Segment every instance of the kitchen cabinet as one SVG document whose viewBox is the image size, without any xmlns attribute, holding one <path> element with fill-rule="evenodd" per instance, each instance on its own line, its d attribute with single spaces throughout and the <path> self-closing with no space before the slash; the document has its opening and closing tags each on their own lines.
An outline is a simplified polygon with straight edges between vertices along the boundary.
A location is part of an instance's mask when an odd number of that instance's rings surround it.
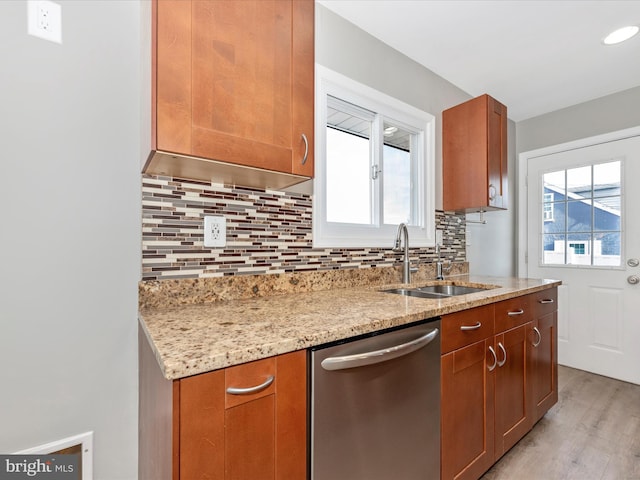
<svg viewBox="0 0 640 480">
<path fill-rule="evenodd" d="M 530 406 L 531 420 L 532 425 L 542 418 L 546 412 L 558 401 L 557 352 L 557 288 L 536 293 L 532 296 L 535 320 L 532 324 L 529 334 L 530 350 L 529 382 L 531 402 Z"/>
<path fill-rule="evenodd" d="M 495 328 L 496 332 L 495 343 L 497 366 L 495 370 L 496 377 L 495 386 L 495 419 L 496 425 L 495 432 L 494 457 L 496 461 L 529 431 L 531 425 L 528 414 L 527 358 L 528 352 L 527 332 L 530 330 L 533 313 L 531 306 L 531 297 L 527 295 L 496 303 L 495 308 Z"/>
<path fill-rule="evenodd" d="M 441 395 L 441 479 L 476 480 L 524 436 L 557 400 L 556 312 L 556 289 L 554 288 L 443 316 L 442 322 Z"/>
<path fill-rule="evenodd" d="M 140 478 L 144 480 L 160 478 L 187 479 L 203 478 L 231 480 L 302 480 L 306 478 L 307 466 L 307 414 L 306 351 L 294 352 L 172 381 L 162 379 L 150 349 L 142 340 L 140 344 L 141 368 L 140 391 Z M 168 436 L 172 440 L 164 445 L 157 442 Z"/>
<path fill-rule="evenodd" d="M 149 173 L 265 188 L 282 188 L 313 177 L 314 127 L 314 0 L 200 0 L 154 0 L 153 5 L 153 24 L 152 153 L 143 171 Z"/>
<path fill-rule="evenodd" d="M 441 479 L 477 479 L 494 464 L 495 408 L 494 410 L 495 358 L 488 353 L 493 350 L 494 322 L 494 305 L 488 305 L 444 316 L 442 320 L 441 393 Z"/>
<path fill-rule="evenodd" d="M 306 474 L 306 352 L 300 351 L 293 353 L 265 359 L 179 380 L 179 416 L 180 478 L 269 479 L 304 479 Z"/>
<path fill-rule="evenodd" d="M 442 112 L 443 133 L 443 209 L 447 211 L 475 212 L 508 208 L 507 143 L 507 107 L 486 94 L 446 110 Z"/>
</svg>

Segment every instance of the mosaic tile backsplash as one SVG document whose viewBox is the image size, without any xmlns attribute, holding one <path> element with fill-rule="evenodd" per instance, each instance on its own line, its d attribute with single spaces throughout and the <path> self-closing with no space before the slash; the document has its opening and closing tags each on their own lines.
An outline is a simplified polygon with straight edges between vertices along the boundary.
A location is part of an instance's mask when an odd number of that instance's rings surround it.
<svg viewBox="0 0 640 480">
<path fill-rule="evenodd" d="M 391 248 L 331 249 L 314 249 L 312 245 L 312 200 L 310 195 L 225 186 L 175 178 L 142 175 L 142 280 L 221 277 L 235 275 L 277 274 L 291 272 L 400 266 L 402 255 L 392 252 Z M 464 217 L 448 212 L 436 211 L 437 228 L 443 231 L 442 257 L 453 262 L 466 262 Z M 227 246 L 223 248 L 205 248 L 203 244 L 203 219 L 204 215 L 225 215 L 227 223 Z M 411 248 L 411 260 L 430 263 L 436 260 L 435 248 Z"/>
</svg>

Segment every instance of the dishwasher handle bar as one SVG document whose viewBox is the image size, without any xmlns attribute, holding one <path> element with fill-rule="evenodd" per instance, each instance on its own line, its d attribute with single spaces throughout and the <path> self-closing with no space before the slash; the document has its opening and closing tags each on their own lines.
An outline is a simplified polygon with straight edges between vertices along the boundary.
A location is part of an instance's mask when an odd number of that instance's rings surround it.
<svg viewBox="0 0 640 480">
<path fill-rule="evenodd" d="M 326 370 L 341 370 L 375 364 L 385 362 L 411 353 L 422 348 L 435 339 L 439 331 L 437 327 L 426 334 L 408 342 L 379 350 L 344 356 L 328 357 L 321 362 L 321 366 Z"/>
</svg>

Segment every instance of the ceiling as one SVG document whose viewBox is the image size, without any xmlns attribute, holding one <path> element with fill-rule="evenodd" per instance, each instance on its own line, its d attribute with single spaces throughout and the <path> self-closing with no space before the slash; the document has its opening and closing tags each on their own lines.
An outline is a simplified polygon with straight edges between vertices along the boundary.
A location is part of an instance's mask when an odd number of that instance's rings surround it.
<svg viewBox="0 0 640 480">
<path fill-rule="evenodd" d="M 510 118 L 516 122 L 640 85 L 640 34 L 621 44 L 605 46 L 601 40 L 614 29 L 628 25 L 640 25 L 640 0 L 605 1 L 559 0 L 318 0 L 318 2 L 449 81 L 473 96 L 487 93 L 508 106 Z"/>
</svg>

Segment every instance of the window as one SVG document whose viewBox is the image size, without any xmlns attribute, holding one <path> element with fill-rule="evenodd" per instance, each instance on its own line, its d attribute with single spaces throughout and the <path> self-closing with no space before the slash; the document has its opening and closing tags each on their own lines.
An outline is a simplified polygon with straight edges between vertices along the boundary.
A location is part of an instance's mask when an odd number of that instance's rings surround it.
<svg viewBox="0 0 640 480">
<path fill-rule="evenodd" d="M 621 173 L 621 161 L 617 160 L 563 170 L 549 172 L 542 174 L 543 202 L 543 223 L 542 238 L 543 250 L 542 265 L 560 265 L 601 266 L 617 267 L 621 265 L 622 230 L 621 219 L 622 196 Z"/>
<path fill-rule="evenodd" d="M 393 243 L 398 224 L 405 223 L 409 226 L 410 246 L 434 246 L 435 225 L 434 186 L 434 117 L 429 114 L 322 67 L 317 66 L 316 133 L 316 168 L 314 186 L 313 238 L 315 247 L 376 247 L 389 248 Z"/>
<path fill-rule="evenodd" d="M 545 222 L 554 220 L 553 207 L 554 207 L 552 203 L 554 198 L 554 193 L 544 193 L 543 208 L 543 219 Z"/>
</svg>

